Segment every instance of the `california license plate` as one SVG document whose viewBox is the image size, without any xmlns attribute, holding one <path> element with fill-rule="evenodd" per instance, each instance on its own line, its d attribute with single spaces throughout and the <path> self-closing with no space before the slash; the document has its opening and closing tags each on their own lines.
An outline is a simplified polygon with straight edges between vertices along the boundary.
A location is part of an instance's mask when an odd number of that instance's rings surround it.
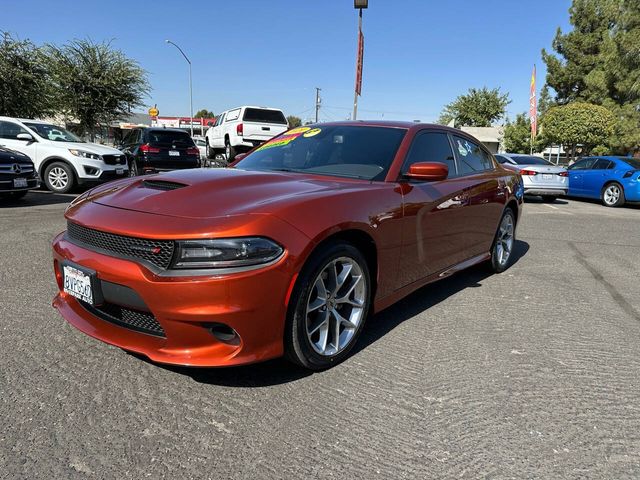
<svg viewBox="0 0 640 480">
<path fill-rule="evenodd" d="M 169 156 L 180 156 L 180 152 L 175 150 L 170 150 L 169 152 Z"/>
<path fill-rule="evenodd" d="M 124 169 L 122 168 L 116 168 L 116 174 L 118 175 L 122 175 L 124 173 Z"/>
<path fill-rule="evenodd" d="M 544 181 L 545 180 L 551 180 L 553 179 L 553 175 L 551 174 L 544 174 L 542 176 Z"/>
<path fill-rule="evenodd" d="M 70 265 L 63 265 L 63 288 L 65 292 L 91 305 L 94 305 L 94 299 L 91 276 L 84 272 Z"/>
<path fill-rule="evenodd" d="M 14 188 L 26 188 L 28 187 L 28 183 L 26 178 L 17 178 L 13 180 L 13 184 Z"/>
</svg>

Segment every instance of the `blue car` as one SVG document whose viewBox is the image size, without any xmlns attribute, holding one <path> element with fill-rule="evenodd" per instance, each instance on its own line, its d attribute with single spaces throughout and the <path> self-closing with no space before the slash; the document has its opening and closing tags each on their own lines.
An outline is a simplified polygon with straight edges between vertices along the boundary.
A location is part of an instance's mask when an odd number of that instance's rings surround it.
<svg viewBox="0 0 640 480">
<path fill-rule="evenodd" d="M 640 202 L 640 160 L 628 157 L 604 156 L 600 157 L 585 157 L 568 167 L 569 181 L 568 196 L 582 197 L 600 199 L 605 206 L 612 207 L 622 206 L 626 202 Z"/>
</svg>

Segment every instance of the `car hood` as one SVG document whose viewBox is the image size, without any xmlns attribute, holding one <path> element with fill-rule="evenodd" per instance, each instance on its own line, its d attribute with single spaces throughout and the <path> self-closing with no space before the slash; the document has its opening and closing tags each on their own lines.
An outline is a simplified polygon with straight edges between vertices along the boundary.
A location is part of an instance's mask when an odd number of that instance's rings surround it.
<svg viewBox="0 0 640 480">
<path fill-rule="evenodd" d="M 61 148 L 68 149 L 74 149 L 83 150 L 92 153 L 102 155 L 120 155 L 123 153 L 121 151 L 111 147 L 94 143 L 84 142 L 60 142 L 50 141 L 50 145 Z"/>
<path fill-rule="evenodd" d="M 345 180 L 291 173 L 248 171 L 230 168 L 222 169 L 191 169 L 128 179 L 101 186 L 88 192 L 77 201 L 89 201 L 111 207 L 162 215 L 187 218 L 211 218 L 224 216 L 259 213 L 266 214 L 276 213 L 283 205 L 294 201 L 299 202 L 304 197 L 322 196 L 334 193 L 338 190 L 351 190 L 369 187 L 369 182 Z"/>
<path fill-rule="evenodd" d="M 31 159 L 26 155 L 21 153 L 14 150 L 9 149 L 5 147 L 0 147 L 0 162 L 5 162 L 32 163 Z"/>
</svg>

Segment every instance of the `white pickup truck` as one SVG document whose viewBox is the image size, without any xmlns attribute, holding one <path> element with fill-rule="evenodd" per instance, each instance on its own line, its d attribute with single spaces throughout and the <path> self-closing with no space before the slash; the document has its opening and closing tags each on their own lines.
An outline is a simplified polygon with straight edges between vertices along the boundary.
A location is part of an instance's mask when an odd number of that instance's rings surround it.
<svg viewBox="0 0 640 480">
<path fill-rule="evenodd" d="M 245 152 L 284 132 L 288 129 L 288 123 L 282 111 L 278 109 L 250 106 L 244 106 L 225 111 L 218 116 L 215 123 L 208 130 L 205 135 L 206 151 L 208 159 L 214 159 L 216 152 L 224 152 L 227 162 L 232 162 L 237 153 Z"/>
</svg>

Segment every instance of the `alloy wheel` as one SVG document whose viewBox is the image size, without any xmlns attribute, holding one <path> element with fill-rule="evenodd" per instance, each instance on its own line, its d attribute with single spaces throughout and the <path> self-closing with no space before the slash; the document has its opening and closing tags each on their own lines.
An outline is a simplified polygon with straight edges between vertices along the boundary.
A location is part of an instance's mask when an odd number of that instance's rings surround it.
<svg viewBox="0 0 640 480">
<path fill-rule="evenodd" d="M 513 216 L 507 213 L 503 218 L 500 224 L 496 241 L 495 252 L 498 264 L 502 266 L 506 265 L 512 252 L 514 241 L 514 225 Z"/>
<path fill-rule="evenodd" d="M 59 167 L 54 167 L 49 171 L 48 178 L 49 184 L 57 190 L 62 190 L 66 188 L 69 182 L 69 177 L 67 173 L 63 168 Z"/>
<path fill-rule="evenodd" d="M 604 202 L 608 205 L 615 205 L 619 201 L 621 192 L 619 187 L 614 184 L 607 187 L 604 193 Z"/>
<path fill-rule="evenodd" d="M 316 353 L 325 356 L 334 356 L 341 352 L 349 345 L 363 320 L 367 295 L 367 287 L 362 269 L 354 259 L 347 257 L 340 257 L 327 263 L 317 276 L 315 280 L 307 301 L 306 314 L 306 331 L 308 340 Z"/>
</svg>

